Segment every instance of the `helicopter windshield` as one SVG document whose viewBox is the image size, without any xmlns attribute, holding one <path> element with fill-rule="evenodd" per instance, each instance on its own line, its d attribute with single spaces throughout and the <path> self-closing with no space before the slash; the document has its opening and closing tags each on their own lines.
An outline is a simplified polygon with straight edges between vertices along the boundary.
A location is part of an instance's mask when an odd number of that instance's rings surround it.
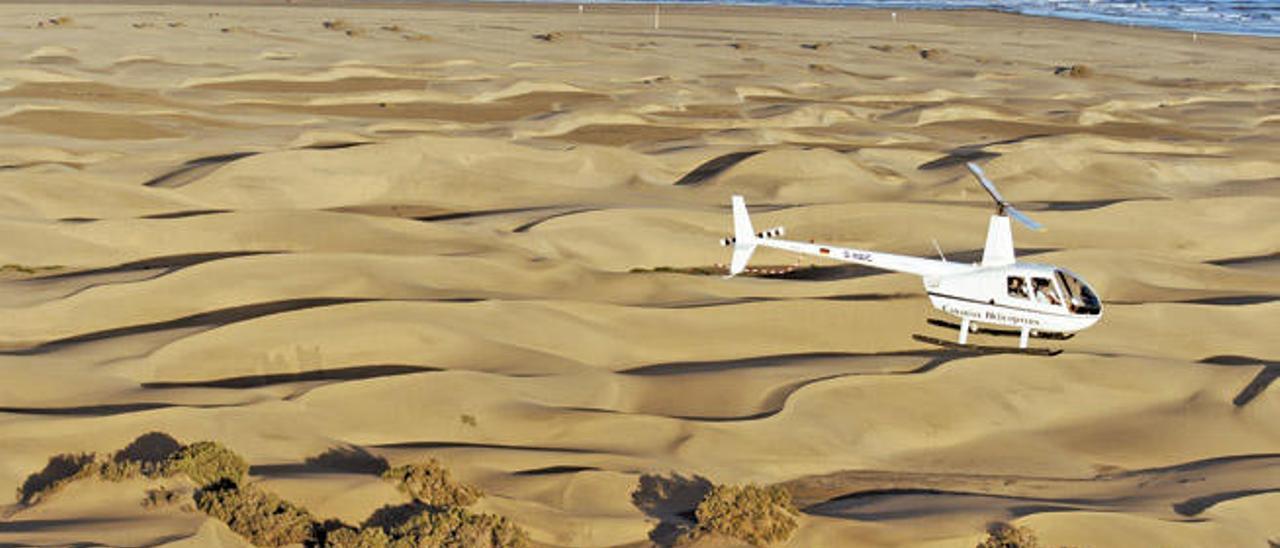
<svg viewBox="0 0 1280 548">
<path fill-rule="evenodd" d="M 1067 301 L 1070 311 L 1077 314 L 1098 315 L 1101 311 L 1101 302 L 1089 286 L 1073 275 L 1063 270 L 1058 269 L 1056 273 L 1059 282 L 1066 294 Z"/>
</svg>

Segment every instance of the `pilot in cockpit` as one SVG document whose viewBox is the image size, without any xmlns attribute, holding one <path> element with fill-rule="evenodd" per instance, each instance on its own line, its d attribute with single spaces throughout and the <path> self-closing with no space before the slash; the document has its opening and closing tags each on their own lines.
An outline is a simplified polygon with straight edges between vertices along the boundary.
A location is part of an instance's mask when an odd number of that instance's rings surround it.
<svg viewBox="0 0 1280 548">
<path fill-rule="evenodd" d="M 1055 293 L 1050 280 L 1043 278 L 1033 278 L 1033 285 L 1036 301 L 1043 304 L 1060 305 L 1060 301 Z"/>
</svg>

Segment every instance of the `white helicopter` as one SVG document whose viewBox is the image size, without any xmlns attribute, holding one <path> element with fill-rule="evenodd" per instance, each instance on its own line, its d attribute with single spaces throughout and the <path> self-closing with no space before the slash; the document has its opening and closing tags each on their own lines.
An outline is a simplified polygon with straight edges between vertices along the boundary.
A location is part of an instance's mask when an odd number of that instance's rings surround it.
<svg viewBox="0 0 1280 548">
<path fill-rule="evenodd" d="M 985 247 L 980 264 L 968 264 L 871 251 L 777 239 L 785 233 L 782 226 L 757 233 L 752 226 L 744 199 L 736 195 L 732 197 L 734 236 L 720 240 L 722 245 L 734 247 L 728 277 L 742 273 L 757 245 L 921 276 L 929 298 L 935 308 L 960 319 L 958 344 L 922 335 L 914 335 L 915 339 L 931 344 L 965 347 L 983 351 L 1015 351 L 1051 355 L 1061 351 L 1027 349 L 1029 337 L 1063 339 L 1098 322 L 1102 313 L 1101 301 L 1089 285 L 1070 271 L 1056 266 L 1016 261 L 1009 217 L 1034 230 L 1042 230 L 1041 226 L 1008 203 L 976 164 L 966 163 L 968 168 L 997 204 L 997 213 L 990 217 Z M 1019 334 L 1019 348 L 967 345 L 968 334 L 980 324 L 1012 327 L 1017 331 L 983 330 L 993 334 Z M 954 326 L 943 322 L 931 320 L 935 325 Z"/>
</svg>

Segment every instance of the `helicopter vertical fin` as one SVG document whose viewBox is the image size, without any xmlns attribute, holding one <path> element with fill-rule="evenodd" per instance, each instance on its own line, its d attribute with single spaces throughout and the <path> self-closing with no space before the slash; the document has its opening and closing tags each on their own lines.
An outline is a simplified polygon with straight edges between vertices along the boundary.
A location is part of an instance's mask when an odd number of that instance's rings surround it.
<svg viewBox="0 0 1280 548">
<path fill-rule="evenodd" d="M 983 253 L 981 265 L 985 267 L 990 266 L 999 266 L 1012 264 L 1016 261 L 1009 217 L 1002 215 L 992 215 L 990 219 L 986 242 Z"/>
<path fill-rule="evenodd" d="M 732 208 L 734 228 L 733 250 L 729 273 L 729 277 L 739 274 L 744 270 L 757 245 L 755 232 L 750 220 L 744 198 L 735 194 L 732 198 Z"/>
</svg>

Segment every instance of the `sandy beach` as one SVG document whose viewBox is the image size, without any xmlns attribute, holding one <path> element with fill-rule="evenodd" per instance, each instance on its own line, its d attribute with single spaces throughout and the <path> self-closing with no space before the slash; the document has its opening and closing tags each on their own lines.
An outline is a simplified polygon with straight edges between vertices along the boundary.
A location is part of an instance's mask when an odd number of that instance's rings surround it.
<svg viewBox="0 0 1280 548">
<path fill-rule="evenodd" d="M 433 456 L 486 493 L 477 508 L 509 518 L 543 546 L 661 545 L 710 483 L 783 485 L 803 512 L 788 546 L 974 546 L 994 521 L 1031 527 L 1047 546 L 1263 546 L 1280 540 L 1280 235 L 1280 39 L 1196 34 L 989 13 L 663 6 L 657 29 L 652 6 L 456 5 L 0 4 L 0 472 L 0 492 L 15 493 L 56 454 L 115 451 L 146 432 L 223 443 L 248 459 L 252 480 L 324 518 L 355 524 L 402 495 L 349 461 L 317 458 L 336 451 L 402 463 Z M 962 165 L 979 161 L 1007 197 L 1049 229 L 1013 233 L 1024 260 L 1066 266 L 1090 281 L 1107 306 L 1101 323 L 1070 340 L 1032 343 L 1064 349 L 1060 356 L 976 355 L 916 343 L 913 332 L 946 338 L 917 278 L 759 250 L 754 265 L 800 269 L 785 276 L 733 278 L 683 272 L 728 262 L 729 195 L 745 195 L 758 228 L 785 225 L 788 237 L 905 254 L 978 260 L 992 204 Z M 36 505 L 0 500 L 0 545 L 247 546 L 222 523 L 198 512 L 144 507 L 141 481 L 83 481 Z"/>
</svg>

